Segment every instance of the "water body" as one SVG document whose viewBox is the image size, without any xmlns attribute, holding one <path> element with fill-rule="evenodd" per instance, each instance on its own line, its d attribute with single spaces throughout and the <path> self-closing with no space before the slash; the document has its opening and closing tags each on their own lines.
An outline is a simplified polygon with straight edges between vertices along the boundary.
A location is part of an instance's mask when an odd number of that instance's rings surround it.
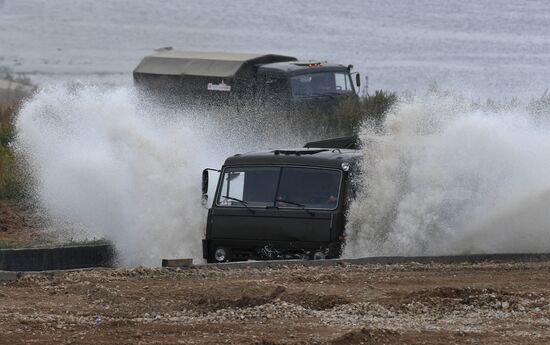
<svg viewBox="0 0 550 345">
<path fill-rule="evenodd" d="M 259 3 L 251 0 L 230 2 L 207 0 L 176 1 L 124 0 L 110 2 L 57 0 L 2 0 L 0 4 L 0 64 L 31 75 L 34 79 L 44 83 L 78 79 L 129 85 L 131 71 L 143 56 L 158 47 L 169 46 L 187 50 L 266 52 L 289 54 L 302 58 L 323 59 L 355 65 L 356 69 L 369 76 L 370 89 L 387 89 L 412 94 L 421 93 L 435 83 L 442 88 L 452 90 L 473 98 L 500 98 L 516 96 L 527 98 L 541 95 L 550 85 L 550 8 L 545 1 L 502 1 L 454 0 L 442 2 L 418 0 L 351 1 L 341 2 L 328 1 L 302 2 L 283 0 Z"/>
</svg>

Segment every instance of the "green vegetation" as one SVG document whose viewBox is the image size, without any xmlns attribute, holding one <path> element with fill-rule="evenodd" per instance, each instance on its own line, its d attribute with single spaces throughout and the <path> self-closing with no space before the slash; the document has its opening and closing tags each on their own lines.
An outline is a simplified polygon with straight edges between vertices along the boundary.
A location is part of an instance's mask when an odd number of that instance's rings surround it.
<svg viewBox="0 0 550 345">
<path fill-rule="evenodd" d="M 335 126 L 342 135 L 355 135 L 361 126 L 365 123 L 377 130 L 381 130 L 387 113 L 398 100 L 396 93 L 381 90 L 377 90 L 373 95 L 367 95 L 363 97 L 357 102 L 350 100 L 342 103 L 338 110 L 336 118 L 337 124 Z"/>
<path fill-rule="evenodd" d="M 296 132 L 302 134 L 305 138 L 321 139 L 335 137 L 356 135 L 361 127 L 365 123 L 377 131 L 382 129 L 383 124 L 386 115 L 398 99 L 395 93 L 380 90 L 371 95 L 367 95 L 357 99 L 351 97 L 340 103 L 335 109 L 333 105 L 294 114 L 288 119 L 291 128 L 297 129 Z M 267 113 L 267 117 L 281 115 L 277 114 L 271 115 Z"/>
<path fill-rule="evenodd" d="M 27 97 L 31 94 L 36 91 L 36 86 L 32 84 L 31 80 L 27 77 L 15 74 L 8 68 L 4 67 L 0 67 L 0 80 L 4 82 L 5 85 L 0 89 L 0 103 L 8 103 L 17 102 Z"/>
<path fill-rule="evenodd" d="M 24 182 L 19 165 L 17 163 L 11 145 L 15 136 L 15 130 L 13 124 L 16 105 L 0 105 L 0 198 L 8 198 L 10 199 L 22 197 L 23 193 Z"/>
<path fill-rule="evenodd" d="M 0 67 L 0 79 L 7 85 L 0 89 L 0 199 L 17 199 L 23 197 L 25 183 L 21 168 L 16 159 L 13 151 L 12 144 L 15 137 L 15 129 L 14 125 L 15 115 L 18 107 L 23 100 L 31 95 L 36 89 L 28 77 L 21 76 L 13 73 L 13 71 L 5 67 Z"/>
<path fill-rule="evenodd" d="M 541 97 L 531 99 L 527 107 L 529 112 L 535 119 L 542 120 L 548 120 L 550 113 L 550 92 L 546 91 Z"/>
<path fill-rule="evenodd" d="M 21 243 L 17 241 L 13 240 L 1 240 L 0 238 L 0 249 L 7 249 L 20 248 L 24 246 L 25 244 L 26 243 Z"/>
<path fill-rule="evenodd" d="M 32 248 L 41 248 L 58 247 L 91 246 L 108 245 L 112 245 L 112 243 L 104 239 L 79 240 L 79 241 L 72 240 L 72 239 L 65 242 L 59 243 L 55 241 L 49 241 L 42 238 L 40 241 L 25 240 L 5 239 L 0 239 L 0 249 L 9 249 Z"/>
</svg>

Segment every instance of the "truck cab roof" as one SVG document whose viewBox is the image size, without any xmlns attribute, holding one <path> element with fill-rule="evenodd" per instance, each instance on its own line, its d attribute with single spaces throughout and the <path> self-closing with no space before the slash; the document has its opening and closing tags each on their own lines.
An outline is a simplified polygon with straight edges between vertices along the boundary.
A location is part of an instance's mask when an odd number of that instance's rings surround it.
<svg viewBox="0 0 550 345">
<path fill-rule="evenodd" d="M 296 61 L 288 61 L 271 63 L 260 66 L 258 70 L 259 73 L 274 74 L 296 75 L 308 73 L 327 72 L 346 72 L 349 70 L 349 66 L 313 60 L 300 60 Z"/>
<path fill-rule="evenodd" d="M 237 154 L 226 159 L 224 165 L 230 166 L 239 165 L 294 165 L 318 167 L 333 168 L 341 169 L 344 162 L 352 164 L 360 158 L 361 154 L 359 150 L 332 148 L 292 148 L 288 149 L 277 149 L 265 151 Z"/>
</svg>

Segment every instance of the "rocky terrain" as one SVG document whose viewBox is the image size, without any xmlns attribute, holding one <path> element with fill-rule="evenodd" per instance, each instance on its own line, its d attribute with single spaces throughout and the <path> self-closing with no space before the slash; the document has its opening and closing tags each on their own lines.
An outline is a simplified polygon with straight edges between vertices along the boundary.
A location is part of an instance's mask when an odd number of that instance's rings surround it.
<svg viewBox="0 0 550 345">
<path fill-rule="evenodd" d="M 143 268 L 97 269 L 42 275 L 24 275 L 16 281 L 0 284 L 0 343 L 83 344 L 387 344 L 548 344 L 550 340 L 550 262 L 533 262 L 527 263 L 438 264 L 342 265 L 326 267 L 298 267 L 231 269 L 208 268 L 177 269 Z"/>
</svg>

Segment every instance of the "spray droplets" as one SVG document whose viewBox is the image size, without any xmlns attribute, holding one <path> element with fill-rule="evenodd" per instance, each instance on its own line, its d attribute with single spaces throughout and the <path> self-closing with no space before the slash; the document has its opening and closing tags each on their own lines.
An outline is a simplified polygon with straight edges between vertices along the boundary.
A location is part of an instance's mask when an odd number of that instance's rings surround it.
<svg viewBox="0 0 550 345">
<path fill-rule="evenodd" d="M 528 113 L 519 107 L 496 111 L 475 107 L 462 100 L 448 97 L 415 99 L 400 103 L 388 118 L 386 124 L 387 136 L 375 139 L 366 128 L 360 136 L 364 144 L 363 178 L 359 195 L 352 205 L 349 214 L 349 240 L 346 252 L 348 256 L 391 255 L 418 255 L 511 252 L 537 252 L 550 250 L 550 215 L 544 211 L 550 191 L 550 163 L 546 158 L 550 149 L 550 133 L 541 123 L 535 124 Z"/>
<path fill-rule="evenodd" d="M 88 86 L 69 87 L 52 86 L 38 92 L 20 111 L 16 124 L 18 132 L 16 148 L 28 164 L 36 182 L 35 195 L 52 219 L 55 231 L 63 240 L 103 238 L 113 242 L 120 256 L 122 265 L 158 265 L 162 258 L 191 257 L 200 260 L 206 219 L 206 210 L 201 207 L 200 194 L 201 171 L 206 167 L 220 167 L 226 157 L 237 153 L 277 146 L 296 146 L 306 141 L 288 126 L 286 117 L 270 117 L 252 112 L 244 113 L 191 111 L 182 107 L 170 108 L 147 102 L 131 88 L 111 88 Z"/>
<path fill-rule="evenodd" d="M 42 91 L 23 107 L 17 120 L 17 149 L 28 162 L 37 181 L 36 192 L 38 198 L 56 223 L 58 229 L 69 229 L 65 237 L 72 239 L 104 238 L 113 242 L 119 252 L 122 264 L 159 264 L 161 257 L 200 256 L 200 241 L 204 227 L 204 210 L 200 207 L 199 180 L 201 166 L 208 164 L 209 155 L 201 155 L 201 139 L 189 121 L 169 119 L 161 114 L 142 113 L 132 92 L 124 88 L 105 90 L 89 87 L 72 90 L 62 87 L 52 87 Z"/>
<path fill-rule="evenodd" d="M 276 147 L 298 146 L 310 138 L 285 127 L 285 119 L 271 119 L 271 125 L 249 113 L 240 123 L 231 117 L 216 118 L 183 112 L 169 116 L 153 107 L 141 107 L 137 97 L 127 88 L 108 89 L 51 87 L 41 91 L 23 107 L 18 116 L 16 149 L 29 165 L 36 182 L 36 196 L 60 229 L 69 228 L 68 238 L 104 238 L 115 243 L 124 265 L 158 265 L 162 257 L 201 257 L 200 241 L 203 236 L 206 214 L 200 205 L 200 171 L 206 167 L 219 167 L 224 158 L 234 153 Z M 547 117 L 539 116 L 535 122 L 520 105 L 498 110 L 476 107 L 463 100 L 449 97 L 431 97 L 400 102 L 385 122 L 385 137 L 376 136 L 366 127 L 359 136 L 364 146 L 363 172 L 357 197 L 350 207 L 346 256 L 443 254 L 509 252 L 541 252 L 550 250 L 550 212 L 546 211 L 550 200 L 550 128 Z"/>
</svg>

